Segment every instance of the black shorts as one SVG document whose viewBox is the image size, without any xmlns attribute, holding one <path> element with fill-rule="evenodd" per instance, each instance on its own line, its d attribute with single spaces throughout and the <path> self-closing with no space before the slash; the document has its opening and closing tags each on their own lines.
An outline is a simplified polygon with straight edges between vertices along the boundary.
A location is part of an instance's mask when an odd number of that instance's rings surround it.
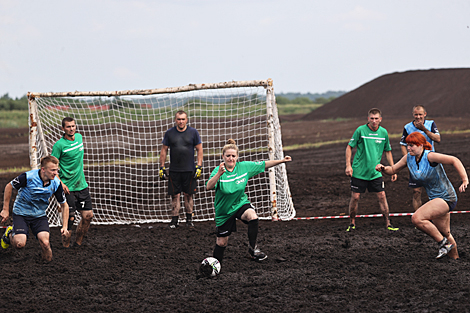
<svg viewBox="0 0 470 313">
<path fill-rule="evenodd" d="M 29 234 L 29 227 L 36 238 L 37 238 L 37 234 L 44 231 L 50 233 L 50 230 L 47 216 L 39 217 L 29 217 L 25 216 L 17 215 L 13 213 L 13 225 L 12 236 L 19 234 L 25 234 L 27 237 Z"/>
<path fill-rule="evenodd" d="M 246 224 L 249 222 L 242 220 L 241 219 L 241 217 L 245 212 L 246 210 L 250 209 L 254 209 L 254 207 L 250 204 L 245 204 L 229 219 L 222 225 L 216 228 L 217 237 L 226 237 L 230 236 L 232 232 L 236 232 L 237 230 L 236 223 L 236 219 L 239 219 L 244 223 Z"/>
<path fill-rule="evenodd" d="M 70 212 L 74 212 L 77 210 L 81 211 L 84 210 L 92 210 L 92 204 L 91 197 L 89 192 L 89 188 L 88 187 L 84 189 L 79 191 L 70 191 L 70 194 L 66 194 L 66 199 L 69 206 L 69 214 Z"/>
<path fill-rule="evenodd" d="M 380 177 L 376 179 L 368 181 L 369 180 L 364 180 L 352 177 L 351 180 L 351 190 L 352 192 L 361 193 L 365 193 L 366 189 L 370 192 L 379 192 L 384 191 L 384 184 L 383 177 Z"/>
<path fill-rule="evenodd" d="M 420 182 L 415 182 L 417 181 L 413 180 L 412 176 L 410 174 L 409 181 L 409 188 L 419 188 L 423 186 Z"/>
<path fill-rule="evenodd" d="M 183 192 L 187 194 L 195 194 L 197 191 L 197 180 L 194 176 L 194 172 L 175 172 L 169 171 L 168 195 L 173 196 L 179 194 Z"/>
</svg>

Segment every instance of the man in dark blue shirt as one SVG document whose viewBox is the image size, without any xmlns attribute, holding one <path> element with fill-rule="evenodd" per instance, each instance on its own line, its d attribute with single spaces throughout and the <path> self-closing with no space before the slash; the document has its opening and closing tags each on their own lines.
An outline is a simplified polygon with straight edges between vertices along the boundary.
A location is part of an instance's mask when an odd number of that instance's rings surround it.
<svg viewBox="0 0 470 313">
<path fill-rule="evenodd" d="M 166 131 L 162 143 L 163 144 L 160 155 L 160 168 L 159 175 L 161 179 L 166 178 L 166 173 L 165 162 L 170 148 L 170 165 L 169 172 L 168 193 L 172 199 L 172 219 L 170 224 L 170 228 L 175 229 L 178 225 L 179 212 L 181 207 L 180 196 L 182 191 L 184 196 L 184 204 L 186 212 L 186 225 L 192 228 L 194 226 L 192 222 L 193 206 L 193 196 L 197 191 L 197 179 L 200 178 L 202 170 L 203 152 L 202 143 L 198 131 L 194 128 L 187 125 L 188 121 L 187 112 L 180 110 L 175 114 L 175 126 Z M 194 164 L 194 149 L 197 153 L 197 165 Z"/>
</svg>

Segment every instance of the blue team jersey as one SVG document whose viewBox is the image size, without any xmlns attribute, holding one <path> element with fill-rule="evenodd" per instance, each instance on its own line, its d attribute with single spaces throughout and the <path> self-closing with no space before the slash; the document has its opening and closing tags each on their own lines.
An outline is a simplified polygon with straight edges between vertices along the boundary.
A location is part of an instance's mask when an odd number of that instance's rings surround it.
<svg viewBox="0 0 470 313">
<path fill-rule="evenodd" d="M 425 150 L 419 163 L 416 163 L 416 156 L 411 156 L 408 152 L 407 159 L 407 165 L 409 169 L 411 177 L 417 182 L 419 182 L 424 186 L 430 200 L 437 198 L 440 198 L 449 202 L 457 202 L 457 196 L 455 190 L 447 176 L 442 165 L 438 163 L 430 163 L 428 159 L 428 154 L 432 151 L 428 150 Z"/>
<path fill-rule="evenodd" d="M 415 127 L 413 121 L 404 126 L 404 128 L 402 136 L 400 141 L 400 145 L 407 146 L 406 141 L 406 137 L 410 134 L 414 132 L 418 132 L 422 134 L 425 138 L 432 146 L 432 151 L 435 151 L 434 142 L 434 141 L 429 138 L 426 134 L 426 133 L 422 131 Z M 424 123 L 424 127 L 430 131 L 431 132 L 436 134 L 440 134 L 435 123 L 433 120 L 425 120 Z"/>
<path fill-rule="evenodd" d="M 49 198 L 54 194 L 59 203 L 65 203 L 66 199 L 62 187 L 61 182 L 57 176 L 44 187 L 44 183 L 39 174 L 41 170 L 32 170 L 22 174 L 11 181 L 11 185 L 18 190 L 18 194 L 14 203 L 13 209 L 13 213 L 17 215 L 32 217 L 39 217 L 46 216 L 46 210 L 49 205 Z"/>
</svg>

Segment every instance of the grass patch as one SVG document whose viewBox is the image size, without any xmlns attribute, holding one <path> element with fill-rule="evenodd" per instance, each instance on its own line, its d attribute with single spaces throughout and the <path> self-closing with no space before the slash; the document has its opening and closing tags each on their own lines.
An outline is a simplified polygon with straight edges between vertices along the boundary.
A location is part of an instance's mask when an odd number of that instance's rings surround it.
<svg viewBox="0 0 470 313">
<path fill-rule="evenodd" d="M 29 114 L 27 110 L 12 110 L 10 111 L 0 110 L 0 128 L 25 128 L 29 127 L 28 120 Z"/>
</svg>

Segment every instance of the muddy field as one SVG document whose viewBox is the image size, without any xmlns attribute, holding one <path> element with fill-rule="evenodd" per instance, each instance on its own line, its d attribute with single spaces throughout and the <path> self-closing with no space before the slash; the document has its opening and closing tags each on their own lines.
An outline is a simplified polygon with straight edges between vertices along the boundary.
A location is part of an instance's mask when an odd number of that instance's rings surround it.
<svg viewBox="0 0 470 313">
<path fill-rule="evenodd" d="M 0 251 L 2 292 L 1 311 L 16 312 L 88 312 L 211 312 L 215 311 L 322 312 L 470 312 L 468 301 L 470 294 L 470 238 L 468 234 L 469 214 L 452 214 L 450 226 L 459 246 L 460 260 L 447 259 L 435 260 L 437 246 L 431 239 L 414 228 L 409 217 L 392 217 L 392 223 L 401 229 L 393 233 L 386 231 L 382 218 L 363 218 L 357 220 L 357 231 L 347 234 L 348 219 L 295 220 L 287 222 L 260 222 L 259 246 L 269 255 L 264 263 L 256 263 L 248 259 L 246 229 L 243 223 L 238 224 L 239 231 L 231 236 L 222 267 L 222 274 L 214 279 L 196 279 L 196 270 L 200 261 L 211 254 L 215 241 L 214 222 L 197 223 L 194 232 L 182 227 L 173 232 L 164 224 L 116 226 L 92 226 L 83 248 L 66 250 L 61 248 L 59 230 L 52 229 L 51 241 L 55 260 L 43 265 L 39 258 L 39 244 L 31 237 L 24 251 L 17 253 L 11 250 Z M 290 186 L 298 217 L 346 215 L 350 195 L 349 180 L 344 174 L 345 142 L 308 149 L 299 149 L 286 152 L 294 159 L 287 166 Z M 284 146 L 348 139 L 356 127 L 364 123 L 366 119 L 341 122 L 295 121 L 293 117 L 283 117 L 282 122 Z M 442 134 L 442 142 L 435 149 L 461 158 L 468 171 L 470 164 L 468 144 L 470 133 L 455 133 L 456 130 L 469 129 L 470 120 L 456 119 L 438 119 L 439 129 L 455 132 Z M 27 139 L 24 130 L 10 131 L 2 129 L 0 137 L 0 168 L 28 166 Z M 386 178 L 386 190 L 391 213 L 411 213 L 411 190 L 407 189 L 408 174 L 404 170 L 396 183 Z M 365 194 L 359 204 L 359 214 L 379 213 L 375 195 Z M 399 134 L 406 120 L 384 120 L 382 124 L 393 134 Z M 458 210 L 469 210 L 469 194 L 459 194 Z M 453 168 L 445 168 L 455 187 L 461 183 Z M 398 138 L 391 138 L 395 161 L 400 157 Z M 15 174 L 0 174 L 1 195 L 5 185 Z"/>
</svg>

